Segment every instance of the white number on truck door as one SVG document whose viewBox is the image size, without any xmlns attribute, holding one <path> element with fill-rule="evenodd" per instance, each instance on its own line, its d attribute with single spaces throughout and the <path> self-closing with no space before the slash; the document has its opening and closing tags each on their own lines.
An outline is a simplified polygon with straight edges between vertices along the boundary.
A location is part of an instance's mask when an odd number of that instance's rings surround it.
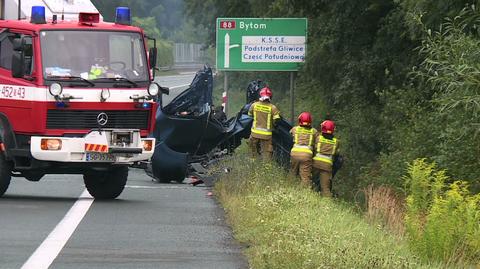
<svg viewBox="0 0 480 269">
<path fill-rule="evenodd" d="M 16 99 L 24 99 L 25 97 L 25 89 L 24 87 L 8 86 L 3 86 L 1 90 L 0 95 L 1 98 Z"/>
</svg>

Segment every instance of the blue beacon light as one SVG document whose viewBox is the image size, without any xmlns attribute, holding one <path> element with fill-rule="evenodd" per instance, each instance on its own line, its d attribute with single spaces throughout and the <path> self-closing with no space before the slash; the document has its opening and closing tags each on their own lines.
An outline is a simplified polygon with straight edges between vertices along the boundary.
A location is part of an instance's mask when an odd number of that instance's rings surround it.
<svg viewBox="0 0 480 269">
<path fill-rule="evenodd" d="M 38 24 L 44 24 L 46 23 L 45 14 L 45 7 L 43 6 L 32 6 L 31 17 L 31 23 Z"/>
<path fill-rule="evenodd" d="M 131 25 L 131 18 L 130 9 L 127 7 L 117 7 L 116 10 L 116 17 L 115 22 L 116 24 L 127 25 Z"/>
</svg>

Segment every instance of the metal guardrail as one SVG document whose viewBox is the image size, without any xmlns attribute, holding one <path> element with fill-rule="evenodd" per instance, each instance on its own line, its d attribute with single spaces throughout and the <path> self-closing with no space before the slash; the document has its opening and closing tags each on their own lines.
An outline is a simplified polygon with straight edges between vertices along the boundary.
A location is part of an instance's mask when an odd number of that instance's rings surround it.
<svg viewBox="0 0 480 269">
<path fill-rule="evenodd" d="M 174 43 L 174 47 L 173 52 L 174 62 L 172 66 L 162 66 L 157 68 L 161 71 L 166 71 L 178 69 L 187 70 L 194 70 L 201 69 L 207 61 L 206 57 L 207 57 L 206 53 L 202 44 L 187 43 Z"/>
<path fill-rule="evenodd" d="M 200 63 L 204 61 L 206 55 L 202 44 L 186 43 L 175 43 L 174 46 L 174 61 L 175 65 L 182 64 L 189 64 Z"/>
</svg>

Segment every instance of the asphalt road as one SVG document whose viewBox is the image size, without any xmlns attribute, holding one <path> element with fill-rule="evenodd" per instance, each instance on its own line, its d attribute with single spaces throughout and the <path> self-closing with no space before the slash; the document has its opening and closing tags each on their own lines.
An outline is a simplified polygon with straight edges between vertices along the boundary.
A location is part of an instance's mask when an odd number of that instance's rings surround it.
<svg viewBox="0 0 480 269">
<path fill-rule="evenodd" d="M 118 199 L 110 201 L 95 201 L 84 193 L 85 189 L 81 175 L 47 175 L 39 182 L 30 182 L 23 178 L 13 178 L 10 187 L 0 201 L 0 269 L 34 269 L 57 268 L 93 269 L 100 268 L 140 268 L 196 269 L 205 268 L 248 268 L 240 247 L 232 238 L 231 230 L 225 224 L 223 212 L 212 196 L 207 195 L 210 189 L 200 186 L 195 187 L 185 184 L 159 184 L 152 181 L 142 170 L 130 169 L 126 188 Z"/>
</svg>

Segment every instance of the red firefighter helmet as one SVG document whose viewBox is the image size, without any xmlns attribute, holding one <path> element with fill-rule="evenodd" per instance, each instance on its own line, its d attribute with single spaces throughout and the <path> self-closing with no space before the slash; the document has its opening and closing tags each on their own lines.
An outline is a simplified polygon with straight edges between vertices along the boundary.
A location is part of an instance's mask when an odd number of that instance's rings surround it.
<svg viewBox="0 0 480 269">
<path fill-rule="evenodd" d="M 335 129 L 335 123 L 333 121 L 329 120 L 326 120 L 322 122 L 321 127 L 321 132 L 327 134 L 333 134 Z"/>
<path fill-rule="evenodd" d="M 311 126 L 312 121 L 312 117 L 310 113 L 308 112 L 303 112 L 299 115 L 298 120 L 298 122 L 300 126 Z"/>
<path fill-rule="evenodd" d="M 266 98 L 271 99 L 272 97 L 272 92 L 270 88 L 266 87 L 265 87 L 261 89 L 259 94 L 261 98 Z"/>
</svg>

